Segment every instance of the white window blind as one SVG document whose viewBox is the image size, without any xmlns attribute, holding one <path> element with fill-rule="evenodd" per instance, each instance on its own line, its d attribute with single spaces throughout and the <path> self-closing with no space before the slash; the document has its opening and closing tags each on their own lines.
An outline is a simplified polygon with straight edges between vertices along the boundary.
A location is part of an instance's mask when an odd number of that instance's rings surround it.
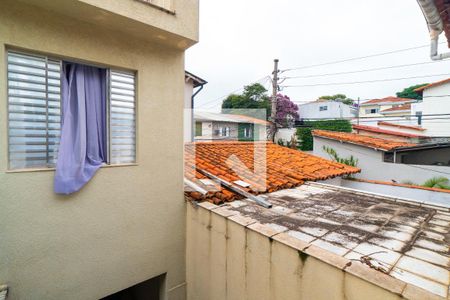
<svg viewBox="0 0 450 300">
<path fill-rule="evenodd" d="M 136 140 L 135 119 L 136 114 L 135 79 L 135 74 L 131 73 L 127 73 L 111 70 L 110 73 L 110 156 L 110 162 L 114 164 L 121 163 L 132 163 L 136 161 Z"/>
<path fill-rule="evenodd" d="M 50 167 L 55 166 L 60 135 L 61 121 L 61 95 L 60 91 L 61 73 L 61 61 L 50 59 L 44 56 L 29 55 L 8 51 L 7 58 L 8 113 L 9 126 L 8 130 L 9 148 L 9 168 L 14 169 L 40 167 Z"/>
</svg>

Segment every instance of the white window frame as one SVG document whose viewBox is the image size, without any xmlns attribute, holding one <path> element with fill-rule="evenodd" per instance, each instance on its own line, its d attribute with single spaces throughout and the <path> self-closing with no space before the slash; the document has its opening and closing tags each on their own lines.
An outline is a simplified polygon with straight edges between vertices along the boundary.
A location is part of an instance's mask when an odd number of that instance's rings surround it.
<svg viewBox="0 0 450 300">
<path fill-rule="evenodd" d="M 244 127 L 244 137 L 247 138 L 251 138 L 252 136 L 252 131 L 250 127 Z"/>
<path fill-rule="evenodd" d="M 107 71 L 107 84 L 106 89 L 107 93 L 106 106 L 107 126 L 106 130 L 107 134 L 107 165 L 118 165 L 137 164 L 138 158 L 138 150 L 137 115 L 138 117 L 137 108 L 138 99 L 137 94 L 137 72 L 88 62 L 74 61 L 64 59 L 49 55 L 40 54 L 36 54 L 30 51 L 19 51 L 12 49 L 7 49 L 6 54 L 6 65 L 7 75 L 6 79 L 7 103 L 7 136 L 8 140 L 7 147 L 7 161 L 8 171 L 44 170 L 48 169 L 50 170 L 55 168 L 55 163 L 48 163 L 45 165 L 19 167 L 19 168 L 11 166 L 11 155 L 10 144 L 11 133 L 10 106 L 10 97 L 10 81 L 15 81 L 10 79 L 10 64 L 8 60 L 10 54 L 15 55 L 32 57 L 42 59 L 46 61 L 59 62 L 60 70 L 60 81 L 59 85 L 60 89 L 59 97 L 60 115 L 60 122 L 62 122 L 62 98 L 61 94 L 62 90 L 62 68 L 63 62 L 74 62 L 106 69 Z M 112 101 L 121 102 L 112 99 L 113 95 L 112 77 L 112 73 L 117 74 L 123 74 L 127 76 L 133 77 L 133 81 L 132 85 L 134 86 L 133 99 L 129 106 L 134 111 L 130 114 L 133 115 L 133 130 L 131 136 L 134 145 L 130 151 L 133 153 L 134 159 L 132 162 L 112 162 L 113 155 L 112 154 L 113 145 L 112 126 L 112 115 L 115 108 Z M 47 140 L 46 147 L 47 147 L 46 154 L 48 158 L 49 154 L 48 148 L 49 144 Z M 49 108 L 48 100 L 44 100 L 47 101 L 46 107 L 47 113 Z M 46 80 L 45 85 L 48 90 L 48 81 Z M 48 132 L 48 120 L 46 120 L 46 126 Z M 59 138 L 61 129 L 60 125 L 59 132 Z M 25 156 L 24 160 L 28 160 Z M 25 79 L 25 81 L 30 81 Z"/>
</svg>

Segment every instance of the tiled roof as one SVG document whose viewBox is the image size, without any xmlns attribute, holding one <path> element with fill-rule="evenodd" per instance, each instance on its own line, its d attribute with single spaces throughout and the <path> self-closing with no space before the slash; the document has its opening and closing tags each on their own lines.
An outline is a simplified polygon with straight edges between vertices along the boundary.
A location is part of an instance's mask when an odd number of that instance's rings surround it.
<svg viewBox="0 0 450 300">
<path fill-rule="evenodd" d="M 394 107 L 387 109 L 381 111 L 380 113 L 388 112 L 405 111 L 409 111 L 411 108 L 411 104 L 409 103 L 407 104 L 402 105 L 395 107 Z"/>
<path fill-rule="evenodd" d="M 394 127 L 406 129 L 421 131 L 425 131 L 427 129 L 422 128 L 422 127 L 410 125 L 398 124 L 393 123 L 384 121 L 379 121 L 378 124 L 379 125 Z"/>
<path fill-rule="evenodd" d="M 357 130 L 361 130 L 369 132 L 383 134 L 401 137 L 412 138 L 422 138 L 426 137 L 426 136 L 401 132 L 382 129 L 381 129 L 377 127 L 362 125 L 353 125 L 353 129 Z"/>
<path fill-rule="evenodd" d="M 418 88 L 413 91 L 417 92 L 421 92 L 426 89 L 436 86 L 442 85 L 443 84 L 448 83 L 450 82 L 450 78 L 449 78 L 447 79 L 446 79 L 432 83 L 422 87 Z"/>
<path fill-rule="evenodd" d="M 208 192 L 205 196 L 194 190 L 188 191 L 187 195 L 195 199 L 205 199 L 216 204 L 242 198 L 238 195 L 210 181 L 201 171 L 205 171 L 221 179 L 231 183 L 240 179 L 250 185 L 249 189 L 233 184 L 237 187 L 253 194 L 265 193 L 298 186 L 307 181 L 322 180 L 359 172 L 359 169 L 324 159 L 302 152 L 268 142 L 197 142 L 185 144 L 185 178 Z M 244 164 L 237 164 L 233 169 L 228 165 L 229 159 L 234 156 Z M 259 169 L 265 165 L 267 171 L 260 174 L 251 170 Z"/>
<path fill-rule="evenodd" d="M 361 103 L 361 105 L 375 104 L 388 103 L 404 103 L 413 102 L 417 100 L 406 98 L 401 98 L 395 97 L 389 96 L 391 97 L 388 97 L 380 99 L 375 99 L 371 100 Z"/>
<path fill-rule="evenodd" d="M 437 188 L 433 188 L 415 185 L 389 182 L 374 180 L 361 179 L 360 179 L 353 178 L 348 180 L 351 180 L 361 182 L 371 183 L 375 184 L 386 185 L 402 187 L 409 188 L 426 190 L 435 192 L 450 193 L 450 190 L 446 189 Z"/>
<path fill-rule="evenodd" d="M 367 147 L 389 151 L 398 148 L 402 147 L 415 146 L 415 144 L 400 142 L 384 139 L 372 137 L 367 136 L 354 133 L 336 132 L 332 131 L 318 130 L 314 130 L 312 135 L 316 136 L 328 138 L 340 141 L 345 142 L 356 144 Z"/>
</svg>

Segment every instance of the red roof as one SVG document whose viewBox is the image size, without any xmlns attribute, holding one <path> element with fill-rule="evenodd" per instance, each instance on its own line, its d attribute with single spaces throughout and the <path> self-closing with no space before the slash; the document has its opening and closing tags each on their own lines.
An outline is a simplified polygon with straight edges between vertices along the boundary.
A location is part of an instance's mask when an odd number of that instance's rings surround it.
<svg viewBox="0 0 450 300">
<path fill-rule="evenodd" d="M 382 125 L 387 126 L 400 128 L 414 130 L 421 131 L 425 131 L 425 129 L 421 127 L 417 126 L 410 125 L 398 124 L 393 123 L 384 121 L 380 121 L 379 120 L 378 125 Z"/>
<path fill-rule="evenodd" d="M 400 106 L 394 107 L 387 109 L 381 111 L 380 113 L 387 112 L 392 112 L 401 111 L 410 110 L 411 108 L 411 104 L 409 103 L 407 104 L 405 104 Z"/>
<path fill-rule="evenodd" d="M 437 188 L 433 188 L 416 185 L 398 183 L 388 182 L 375 180 L 359 179 L 353 178 L 349 178 L 349 180 L 357 181 L 360 182 L 364 182 L 368 183 L 386 185 L 395 186 L 409 188 L 419 189 L 431 191 L 436 192 L 450 193 L 450 190 L 446 189 Z"/>
<path fill-rule="evenodd" d="M 415 146 L 415 144 L 408 143 L 395 141 L 379 138 L 371 137 L 354 133 L 339 132 L 322 130 L 314 130 L 313 135 L 332 139 L 337 140 L 342 142 L 346 142 L 368 147 L 378 149 L 389 151 L 398 148 L 402 147 Z"/>
<path fill-rule="evenodd" d="M 368 126 L 364 125 L 353 125 L 353 129 L 357 130 L 361 130 L 369 132 L 378 133 L 383 134 L 396 136 L 410 138 L 417 138 L 426 137 L 426 136 L 414 134 L 407 133 L 389 130 L 381 129 L 377 127 Z"/>
<path fill-rule="evenodd" d="M 211 182 L 210 186 L 200 179 L 207 179 L 203 172 L 205 171 L 251 193 L 256 194 L 276 191 L 301 185 L 306 181 L 322 180 L 359 172 L 359 169 L 331 161 L 302 152 L 268 142 L 198 142 L 185 144 L 185 178 L 205 190 L 207 194 L 203 195 L 197 191 L 188 191 L 186 195 L 198 200 L 207 200 L 216 204 L 241 198 L 241 196 L 225 188 Z M 237 158 L 243 163 L 231 168 L 229 161 L 233 157 Z M 250 188 L 244 188 L 233 183 L 233 181 L 241 180 L 249 184 Z M 252 171 L 266 165 L 266 172 L 259 174 Z"/>
<path fill-rule="evenodd" d="M 361 105 L 371 104 L 390 103 L 404 103 L 413 102 L 417 101 L 414 99 L 404 98 L 400 98 L 391 96 L 389 97 L 388 97 L 380 99 L 375 99 L 371 100 L 361 103 Z"/>
<path fill-rule="evenodd" d="M 426 89 L 436 86 L 442 85 L 443 84 L 448 83 L 450 82 L 450 78 L 449 78 L 447 79 L 446 79 L 432 83 L 422 87 L 418 88 L 413 91 L 417 92 L 421 92 Z"/>
</svg>

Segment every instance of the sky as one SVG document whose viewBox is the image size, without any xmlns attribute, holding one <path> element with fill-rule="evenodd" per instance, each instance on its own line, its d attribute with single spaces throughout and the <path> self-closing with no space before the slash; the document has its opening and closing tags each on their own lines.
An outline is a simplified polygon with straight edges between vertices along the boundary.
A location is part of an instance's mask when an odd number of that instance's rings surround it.
<svg viewBox="0 0 450 300">
<path fill-rule="evenodd" d="M 202 0 L 200 4 L 200 42 L 186 51 L 186 69 L 209 82 L 196 97 L 196 107 L 202 109 L 219 110 L 222 100 L 232 92 L 239 93 L 244 86 L 257 82 L 263 83 L 270 92 L 271 84 L 267 76 L 272 74 L 274 58 L 279 58 L 279 69 L 284 70 L 426 45 L 426 47 L 404 52 L 348 62 L 281 72 L 280 77 L 309 76 L 309 78 L 286 79 L 281 84 L 283 93 L 299 104 L 316 100 L 319 96 L 341 93 L 351 98 L 364 100 L 389 96 L 413 84 L 433 82 L 450 77 L 450 60 L 432 63 L 429 57 L 429 35 L 423 15 L 416 1 L 410 0 L 379 0 L 375 1 L 335 0 L 310 1 L 302 0 Z M 449 74 L 438 76 L 386 82 L 329 85 L 331 83 L 341 83 L 431 75 L 434 74 Z M 358 73 L 315 77 L 311 76 L 379 68 L 428 62 L 428 64 Z M 441 51 L 448 51 L 445 44 L 440 44 Z M 305 86 L 303 85 L 328 84 L 319 86 Z M 445 37 L 441 34 L 441 42 L 445 41 Z M 285 87 L 300 85 L 303 87 Z"/>
</svg>

